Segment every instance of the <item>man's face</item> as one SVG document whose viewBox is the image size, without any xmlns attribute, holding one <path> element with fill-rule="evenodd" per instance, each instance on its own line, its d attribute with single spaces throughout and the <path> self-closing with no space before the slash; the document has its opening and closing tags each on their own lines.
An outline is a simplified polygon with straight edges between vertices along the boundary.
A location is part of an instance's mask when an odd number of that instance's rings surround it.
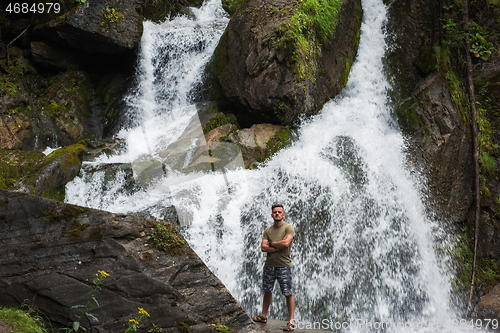
<svg viewBox="0 0 500 333">
<path fill-rule="evenodd" d="M 280 221 L 284 218 L 285 214 L 283 208 L 281 207 L 277 207 L 272 210 L 272 215 L 271 215 L 275 222 L 279 222 Z"/>
</svg>

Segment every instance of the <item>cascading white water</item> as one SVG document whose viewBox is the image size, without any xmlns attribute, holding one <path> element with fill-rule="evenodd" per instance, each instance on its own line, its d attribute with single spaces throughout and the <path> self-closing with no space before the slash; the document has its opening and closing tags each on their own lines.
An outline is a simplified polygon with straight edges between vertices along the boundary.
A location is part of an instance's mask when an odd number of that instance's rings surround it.
<svg viewBox="0 0 500 333">
<path fill-rule="evenodd" d="M 455 315 L 449 303 L 450 283 L 439 267 L 433 248 L 431 232 L 438 227 L 425 216 L 418 179 L 407 164 L 404 153 L 404 140 L 392 117 L 387 101 L 388 84 L 383 72 L 382 59 L 386 48 L 382 26 L 385 19 L 385 8 L 381 0 L 363 0 L 364 15 L 359 50 L 346 88 L 342 94 L 325 105 L 320 114 L 302 125 L 296 141 L 257 170 L 238 170 L 225 173 L 211 172 L 190 180 L 171 182 L 165 177 L 146 190 L 119 191 L 124 185 L 124 175 L 117 177 L 114 189 L 102 190 L 103 171 L 91 174 L 88 170 L 67 186 L 67 202 L 120 212 L 139 212 L 145 210 L 154 215 L 173 204 L 180 212 L 189 212 L 189 226 L 182 231 L 196 252 L 222 281 L 250 314 L 259 313 L 261 304 L 260 282 L 264 256 L 259 250 L 263 229 L 272 223 L 270 205 L 278 202 L 284 204 L 287 215 L 285 220 L 295 226 L 296 234 L 292 249 L 294 288 L 297 305 L 296 316 L 302 323 L 327 323 L 333 331 L 340 322 L 340 331 L 365 332 L 383 329 L 387 331 L 428 332 L 458 332 Z M 139 155 L 161 149 L 176 139 L 193 113 L 190 94 L 201 79 L 196 77 L 208 59 L 227 21 L 216 1 L 210 1 L 192 18 L 181 18 L 159 25 L 146 23 L 142 47 L 143 52 L 138 91 L 129 98 L 139 126 L 122 132 L 128 143 L 128 153 L 91 163 L 90 167 L 119 162 L 130 162 Z M 279 291 L 271 307 L 270 317 L 285 319 L 287 311 Z M 199 42 L 197 29 L 210 31 Z M 187 55 L 190 49 L 204 50 Z M 164 46 L 167 39 L 176 46 Z M 167 73 L 175 73 L 174 77 L 166 78 Z M 183 51 L 178 51 L 179 44 L 183 44 Z"/>
</svg>

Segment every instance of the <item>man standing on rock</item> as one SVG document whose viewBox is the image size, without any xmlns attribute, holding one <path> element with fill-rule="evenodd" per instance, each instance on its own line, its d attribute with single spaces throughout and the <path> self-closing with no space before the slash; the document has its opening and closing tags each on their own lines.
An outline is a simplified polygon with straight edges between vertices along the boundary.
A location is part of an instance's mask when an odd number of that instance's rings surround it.
<svg viewBox="0 0 500 333">
<path fill-rule="evenodd" d="M 281 290 L 286 298 L 286 302 L 289 314 L 289 320 L 287 324 L 283 329 L 285 331 L 293 331 L 294 327 L 294 318 L 295 302 L 293 294 L 292 285 L 290 249 L 295 232 L 294 227 L 282 220 L 285 216 L 283 205 L 279 204 L 272 205 L 272 217 L 274 221 L 273 225 L 265 229 L 262 239 L 261 247 L 261 251 L 267 253 L 267 257 L 263 272 L 263 276 L 262 289 L 264 294 L 263 301 L 263 306 L 261 314 L 251 319 L 257 322 L 266 323 L 268 310 L 272 300 L 272 292 L 276 280 L 278 280 Z"/>
</svg>

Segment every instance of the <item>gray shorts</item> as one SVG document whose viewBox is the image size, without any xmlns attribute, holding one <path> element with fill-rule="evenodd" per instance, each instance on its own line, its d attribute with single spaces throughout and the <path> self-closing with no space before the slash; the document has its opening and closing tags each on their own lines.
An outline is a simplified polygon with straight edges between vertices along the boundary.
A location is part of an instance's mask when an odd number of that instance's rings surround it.
<svg viewBox="0 0 500 333">
<path fill-rule="evenodd" d="M 263 293 L 272 293 L 274 286 L 276 280 L 278 280 L 281 290 L 284 296 L 289 296 L 293 294 L 291 267 L 276 267 L 264 266 L 263 275 L 262 289 Z"/>
</svg>

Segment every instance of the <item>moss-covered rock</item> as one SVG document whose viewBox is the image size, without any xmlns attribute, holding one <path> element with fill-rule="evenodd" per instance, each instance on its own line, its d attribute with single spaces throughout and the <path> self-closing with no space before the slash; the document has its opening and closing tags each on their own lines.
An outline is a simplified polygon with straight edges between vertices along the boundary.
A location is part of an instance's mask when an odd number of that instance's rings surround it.
<svg viewBox="0 0 500 333">
<path fill-rule="evenodd" d="M 0 188 L 7 189 L 13 189 L 16 182 L 31 170 L 36 165 L 44 160 L 45 156 L 41 151 L 30 151 L 8 150 L 0 150 Z"/>
<path fill-rule="evenodd" d="M 64 199 L 64 185 L 78 175 L 86 149 L 85 145 L 81 144 L 74 144 L 57 150 L 45 157 L 44 161 L 31 170 L 28 174 L 21 179 L 20 189 L 26 192 L 40 196 L 55 199 Z"/>
<path fill-rule="evenodd" d="M 245 168 L 254 168 L 266 160 L 288 144 L 291 140 L 291 132 L 289 128 L 281 125 L 263 124 L 256 124 L 249 128 L 240 130 L 237 134 L 238 142 L 242 152 Z"/>
<path fill-rule="evenodd" d="M 226 2 L 239 8 L 234 14 L 214 53 L 211 65 L 212 72 L 217 82 L 214 93 L 222 112 L 234 113 L 242 127 L 248 127 L 257 123 L 269 123 L 291 125 L 296 124 L 301 116 L 313 114 L 320 110 L 325 102 L 340 92 L 345 86 L 350 68 L 356 54 L 362 13 L 360 1 L 354 0 L 343 1 L 331 0 L 322 2 L 308 1 L 274 1 L 250 0 Z"/>
</svg>

